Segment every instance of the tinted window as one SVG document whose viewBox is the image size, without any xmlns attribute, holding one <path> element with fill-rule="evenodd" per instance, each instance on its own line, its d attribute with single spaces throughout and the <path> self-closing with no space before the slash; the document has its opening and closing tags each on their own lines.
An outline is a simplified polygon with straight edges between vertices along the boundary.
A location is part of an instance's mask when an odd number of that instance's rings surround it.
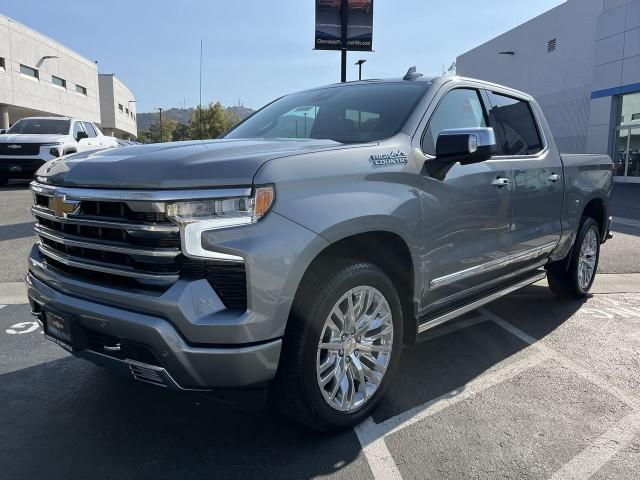
<svg viewBox="0 0 640 480">
<path fill-rule="evenodd" d="M 36 69 L 20 64 L 20 72 L 24 75 L 36 78 L 36 79 L 39 78 L 39 71 Z"/>
<path fill-rule="evenodd" d="M 390 137 L 399 132 L 420 99 L 431 85 L 427 82 L 398 82 L 333 87 L 290 95 L 279 99 L 258 112 L 227 134 L 225 138 L 299 138 L 328 139 L 343 143 L 353 143 L 375 141 Z"/>
<path fill-rule="evenodd" d="M 75 122 L 74 125 L 73 134 L 74 138 L 77 138 L 77 134 L 84 131 L 83 127 L 81 122 Z"/>
<path fill-rule="evenodd" d="M 53 84 L 63 88 L 66 88 L 66 80 L 63 79 L 59 77 L 53 76 L 52 77 L 52 82 Z"/>
<path fill-rule="evenodd" d="M 95 129 L 92 124 L 88 122 L 84 122 L 84 128 L 87 133 L 89 137 L 89 138 L 93 138 L 97 136 Z"/>
<path fill-rule="evenodd" d="M 530 106 L 528 102 L 490 92 L 489 97 L 491 104 L 491 108 L 489 112 L 490 122 L 495 130 L 500 155 L 533 155 L 539 153 L 543 148 L 538 129 Z"/>
<path fill-rule="evenodd" d="M 61 135 L 68 135 L 70 123 L 69 120 L 39 119 L 21 119 L 12 126 L 8 131 L 8 133 L 17 134 L 38 134 Z"/>
<path fill-rule="evenodd" d="M 448 92 L 440 103 L 431 118 L 423 142 L 423 149 L 427 154 L 435 155 L 437 139 L 440 133 L 444 130 L 466 128 L 486 127 L 486 121 L 483 107 L 478 92 L 470 89 L 458 89 Z"/>
<path fill-rule="evenodd" d="M 81 94 L 86 96 L 87 94 L 87 89 L 84 87 L 80 85 L 76 85 L 76 92 L 80 93 Z"/>
</svg>

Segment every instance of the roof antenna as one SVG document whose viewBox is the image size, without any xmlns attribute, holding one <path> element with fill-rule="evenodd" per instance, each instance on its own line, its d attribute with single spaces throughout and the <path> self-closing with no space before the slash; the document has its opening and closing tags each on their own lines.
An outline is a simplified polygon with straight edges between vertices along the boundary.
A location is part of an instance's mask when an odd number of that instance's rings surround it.
<svg viewBox="0 0 640 480">
<path fill-rule="evenodd" d="M 424 76 L 423 75 L 422 73 L 417 72 L 416 66 L 411 66 L 403 78 L 403 80 L 407 81 L 416 79 Z"/>
</svg>

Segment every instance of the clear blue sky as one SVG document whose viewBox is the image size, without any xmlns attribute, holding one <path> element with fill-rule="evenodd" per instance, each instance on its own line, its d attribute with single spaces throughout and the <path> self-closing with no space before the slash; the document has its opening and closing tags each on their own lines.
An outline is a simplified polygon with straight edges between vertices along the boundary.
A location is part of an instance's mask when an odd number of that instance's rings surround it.
<svg viewBox="0 0 640 480">
<path fill-rule="evenodd" d="M 240 99 L 244 105 L 255 108 L 282 94 L 339 80 L 339 53 L 313 51 L 315 0 L 86 0 L 79 2 L 64 0 L 0 0 L 0 12 L 49 36 L 87 57 L 98 61 L 101 73 L 114 73 L 132 89 L 138 100 L 138 112 L 146 112 L 158 107 L 191 106 L 198 104 L 199 42 L 204 40 L 203 102 L 221 100 L 226 105 L 237 104 Z M 364 67 L 365 77 L 376 78 L 402 75 L 411 64 L 424 73 L 436 74 L 455 60 L 456 56 L 560 4 L 563 0 L 445 0 L 375 0 L 374 53 L 349 52 L 349 79 L 355 79 L 357 68 L 351 65 L 360 57 L 368 60 Z"/>
</svg>

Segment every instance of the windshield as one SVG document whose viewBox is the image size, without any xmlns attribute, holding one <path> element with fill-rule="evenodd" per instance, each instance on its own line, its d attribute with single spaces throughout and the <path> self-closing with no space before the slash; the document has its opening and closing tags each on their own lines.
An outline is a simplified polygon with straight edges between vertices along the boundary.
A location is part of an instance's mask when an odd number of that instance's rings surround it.
<svg viewBox="0 0 640 480">
<path fill-rule="evenodd" d="M 7 133 L 12 134 L 38 134 L 61 135 L 68 135 L 70 127 L 70 120 L 44 119 L 22 119 L 17 122 L 9 129 Z"/>
<path fill-rule="evenodd" d="M 356 143 L 376 141 L 391 137 L 399 132 L 414 108 L 431 84 L 424 82 L 399 82 L 395 83 L 363 84 L 333 87 L 290 95 L 279 99 L 258 112 L 227 134 L 224 138 L 249 138 L 328 139 L 343 143 Z"/>
</svg>

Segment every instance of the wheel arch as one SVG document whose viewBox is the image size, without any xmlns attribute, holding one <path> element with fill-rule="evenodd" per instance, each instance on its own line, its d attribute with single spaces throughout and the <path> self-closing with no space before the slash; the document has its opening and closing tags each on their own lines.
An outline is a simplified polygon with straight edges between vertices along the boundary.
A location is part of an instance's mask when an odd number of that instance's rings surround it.
<svg viewBox="0 0 640 480">
<path fill-rule="evenodd" d="M 607 224 L 607 209 L 606 200 L 602 197 L 598 196 L 591 199 L 584 207 L 579 223 L 586 215 L 592 218 L 599 224 L 601 239 L 605 239 Z"/>
<path fill-rule="evenodd" d="M 396 232 L 388 230 L 369 230 L 342 236 L 332 241 L 314 257 L 307 267 L 297 288 L 294 301 L 312 272 L 317 270 L 330 268 L 332 260 L 348 258 L 373 263 L 382 269 L 390 278 L 397 290 L 400 298 L 403 312 L 403 327 L 405 344 L 411 344 L 415 342 L 416 331 L 415 278 L 415 271 L 412 253 L 409 244 L 403 236 Z"/>
</svg>

